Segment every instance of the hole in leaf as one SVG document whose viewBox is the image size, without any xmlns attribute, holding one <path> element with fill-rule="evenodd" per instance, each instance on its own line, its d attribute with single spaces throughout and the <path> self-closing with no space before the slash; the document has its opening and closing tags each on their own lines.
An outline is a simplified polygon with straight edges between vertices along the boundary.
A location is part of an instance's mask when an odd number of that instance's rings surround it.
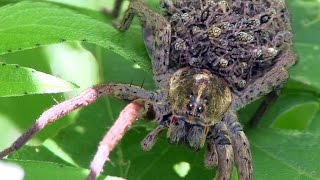
<svg viewBox="0 0 320 180">
<path fill-rule="evenodd" d="M 187 162 L 182 162 L 175 164 L 173 167 L 174 171 L 178 174 L 178 176 L 183 178 L 184 177 L 189 173 L 190 169 L 190 164 Z"/>
</svg>

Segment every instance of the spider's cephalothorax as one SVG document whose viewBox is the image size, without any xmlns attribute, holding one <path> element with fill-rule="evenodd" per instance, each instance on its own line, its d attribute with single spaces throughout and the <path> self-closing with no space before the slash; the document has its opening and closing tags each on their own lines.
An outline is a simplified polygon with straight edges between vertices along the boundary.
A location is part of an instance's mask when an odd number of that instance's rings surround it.
<svg viewBox="0 0 320 180">
<path fill-rule="evenodd" d="M 224 80 L 204 69 L 190 68 L 182 68 L 175 73 L 170 80 L 169 96 L 169 100 L 171 104 L 172 113 L 174 117 L 180 118 L 184 118 L 187 123 L 192 124 L 204 126 L 209 126 L 213 125 L 221 120 L 223 116 L 229 107 L 231 103 L 231 93 L 227 85 Z"/>
<path fill-rule="evenodd" d="M 208 150 L 205 156 L 205 163 L 207 167 L 217 166 L 216 180 L 230 180 L 234 162 L 236 166 L 239 180 L 253 180 L 253 172 L 250 146 L 236 115 L 236 111 L 251 102 L 273 91 L 281 88 L 288 78 L 287 69 L 295 63 L 296 58 L 290 47 L 291 43 L 291 28 L 287 8 L 283 0 L 159 0 L 163 11 L 163 15 L 157 13 L 148 8 L 141 0 L 131 0 L 127 11 L 123 19 L 117 27 L 121 32 L 128 29 L 135 15 L 139 16 L 143 29 L 144 41 L 152 63 L 153 73 L 157 89 L 151 92 L 130 84 L 115 84 L 99 85 L 91 88 L 79 95 L 55 106 L 44 112 L 33 126 L 13 143 L 10 147 L 0 153 L 0 159 L 19 148 L 37 132 L 47 124 L 76 109 L 87 105 L 93 102 L 102 95 L 111 95 L 125 100 L 134 101 L 122 111 L 117 121 L 103 139 L 91 164 L 89 179 L 95 178 L 102 170 L 103 165 L 112 149 L 122 136 L 125 131 L 137 117 L 152 117 L 158 124 L 157 128 L 148 134 L 141 144 L 143 149 L 150 150 L 154 144 L 159 133 L 166 129 L 169 142 L 173 143 L 184 142 L 194 149 L 198 149 L 206 145 Z M 117 18 L 123 0 L 115 0 L 115 9 L 104 11 L 109 15 Z"/>
<path fill-rule="evenodd" d="M 206 137 L 210 127 L 221 121 L 225 113 L 228 109 L 231 103 L 231 93 L 227 85 L 224 80 L 213 74 L 209 71 L 204 69 L 192 68 L 186 67 L 188 68 L 183 68 L 174 73 L 170 80 L 169 99 L 171 106 L 171 114 L 172 112 L 171 120 L 168 132 L 168 137 L 171 142 L 178 142 L 182 139 L 186 141 L 191 147 L 196 149 L 200 148 L 204 145 Z"/>
</svg>

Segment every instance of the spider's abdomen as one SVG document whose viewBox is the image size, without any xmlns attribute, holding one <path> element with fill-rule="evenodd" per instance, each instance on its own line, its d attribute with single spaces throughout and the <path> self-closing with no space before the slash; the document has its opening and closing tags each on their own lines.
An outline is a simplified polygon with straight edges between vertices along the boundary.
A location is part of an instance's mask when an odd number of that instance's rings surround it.
<svg viewBox="0 0 320 180">
<path fill-rule="evenodd" d="M 226 0 L 222 1 L 216 0 L 181 0 L 179 1 L 170 1 L 171 5 L 164 3 L 163 12 L 171 24 L 172 30 L 170 56 L 170 68 L 177 69 L 187 66 L 207 69 L 225 80 L 233 91 L 240 91 L 244 89 L 247 84 L 262 76 L 274 66 L 280 59 L 279 57 L 288 50 L 291 42 L 291 29 L 287 9 L 283 0 Z"/>
</svg>

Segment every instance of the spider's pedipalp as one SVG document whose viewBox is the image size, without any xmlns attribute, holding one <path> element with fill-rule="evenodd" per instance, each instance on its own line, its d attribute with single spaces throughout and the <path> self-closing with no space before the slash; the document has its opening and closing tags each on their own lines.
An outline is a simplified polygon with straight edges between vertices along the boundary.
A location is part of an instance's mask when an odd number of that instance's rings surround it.
<svg viewBox="0 0 320 180">
<path fill-rule="evenodd" d="M 204 146 L 206 140 L 207 132 L 208 132 L 205 127 L 195 125 L 190 127 L 186 137 L 186 139 L 188 142 L 190 147 L 195 150 L 198 150 Z"/>
<path fill-rule="evenodd" d="M 186 133 L 187 133 L 187 124 L 184 120 L 180 119 L 175 120 L 177 121 L 171 123 L 169 126 L 167 133 L 167 137 L 170 143 L 175 144 L 180 143 L 178 142 L 184 141 Z"/>
<path fill-rule="evenodd" d="M 110 153 L 117 144 L 122 138 L 126 131 L 132 124 L 135 120 L 143 114 L 144 114 L 147 107 L 145 107 L 146 103 L 141 100 L 137 100 L 127 105 L 121 112 L 118 118 L 113 125 L 107 132 L 105 136 L 103 138 L 100 143 L 97 151 L 91 163 L 89 177 L 88 175 L 87 180 L 93 180 L 102 172 L 105 162 L 109 160 L 109 155 Z"/>
<path fill-rule="evenodd" d="M 227 180 L 231 179 L 233 164 L 234 158 L 233 149 L 231 143 L 231 141 L 228 135 L 228 130 L 225 124 L 221 122 L 216 124 L 212 127 L 212 135 L 208 137 L 213 139 L 214 141 L 218 158 L 218 168 L 215 179 L 218 180 Z"/>
<path fill-rule="evenodd" d="M 237 118 L 235 114 L 231 112 L 230 112 L 224 117 L 223 121 L 227 126 L 228 127 L 234 153 L 235 164 L 237 168 L 238 174 L 238 179 L 252 180 L 253 178 L 252 158 L 251 155 L 249 142 L 246 136 L 243 131 L 242 125 L 238 122 L 237 123 Z"/>
</svg>

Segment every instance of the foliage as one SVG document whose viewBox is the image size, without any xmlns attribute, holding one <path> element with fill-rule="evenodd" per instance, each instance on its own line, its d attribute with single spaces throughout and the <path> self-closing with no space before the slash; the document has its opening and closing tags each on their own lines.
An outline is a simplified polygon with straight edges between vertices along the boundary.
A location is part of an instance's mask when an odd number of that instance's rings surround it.
<svg viewBox="0 0 320 180">
<path fill-rule="evenodd" d="M 69 5 L 50 2 L 16 2 L 8 4 L 3 0 L 0 9 L 0 60 L 9 64 L 17 64 L 60 77 L 80 86 L 80 90 L 101 82 L 116 82 L 140 84 L 145 80 L 144 87 L 151 90 L 154 86 L 150 72 L 150 61 L 145 50 L 138 21 L 124 34 L 113 29 L 111 19 L 106 18 L 95 10 L 80 7 L 73 4 Z M 318 71 L 320 54 L 320 38 L 316 36 L 320 28 L 320 2 L 315 0 L 288 0 L 292 16 L 295 39 L 294 47 L 300 58 L 299 63 L 290 70 L 291 79 L 283 91 L 280 98 L 268 111 L 257 128 L 253 129 L 247 126 L 247 122 L 260 102 L 253 103 L 239 112 L 252 147 L 254 163 L 254 174 L 257 179 L 320 179 L 320 146 L 319 142 L 320 134 L 319 96 L 320 90 L 320 71 Z M 110 126 L 126 103 L 105 96 L 93 104 L 67 116 L 38 134 L 29 145 L 8 157 L 8 161 L 21 165 L 26 171 L 26 179 L 77 179 L 85 177 L 91 160 L 100 139 Z M 180 179 L 178 171 L 188 170 L 187 163 L 190 167 L 185 179 L 212 179 L 215 171 L 206 169 L 203 164 L 203 151 L 194 152 L 184 147 L 168 145 L 164 134 L 151 152 L 143 152 L 140 147 L 140 142 L 153 125 L 142 121 L 134 125 L 111 155 L 111 161 L 106 166 L 103 174 L 133 179 Z M 1 98 L 0 105 L 0 149 L 6 148 L 22 132 L 27 129 L 43 110 L 70 96 L 70 94 L 57 94 L 55 95 L 32 95 Z M 12 77 L 10 81 L 3 81 L 5 77 L 13 76 L 1 68 L 0 77 L 1 90 L 6 92 L 0 96 L 9 96 L 24 95 L 24 91 L 11 93 L 8 89 L 22 79 Z M 28 82 L 33 93 L 50 93 L 36 90 L 38 86 L 43 87 L 37 81 Z M 88 0 L 85 4 L 100 9 L 99 4 L 93 5 Z M 63 92 L 65 87 L 62 87 L 55 92 Z M 15 75 L 19 76 L 22 72 L 16 70 Z M 156 0 L 151 3 L 156 9 Z M 24 90 L 23 85 L 16 85 Z"/>
</svg>

